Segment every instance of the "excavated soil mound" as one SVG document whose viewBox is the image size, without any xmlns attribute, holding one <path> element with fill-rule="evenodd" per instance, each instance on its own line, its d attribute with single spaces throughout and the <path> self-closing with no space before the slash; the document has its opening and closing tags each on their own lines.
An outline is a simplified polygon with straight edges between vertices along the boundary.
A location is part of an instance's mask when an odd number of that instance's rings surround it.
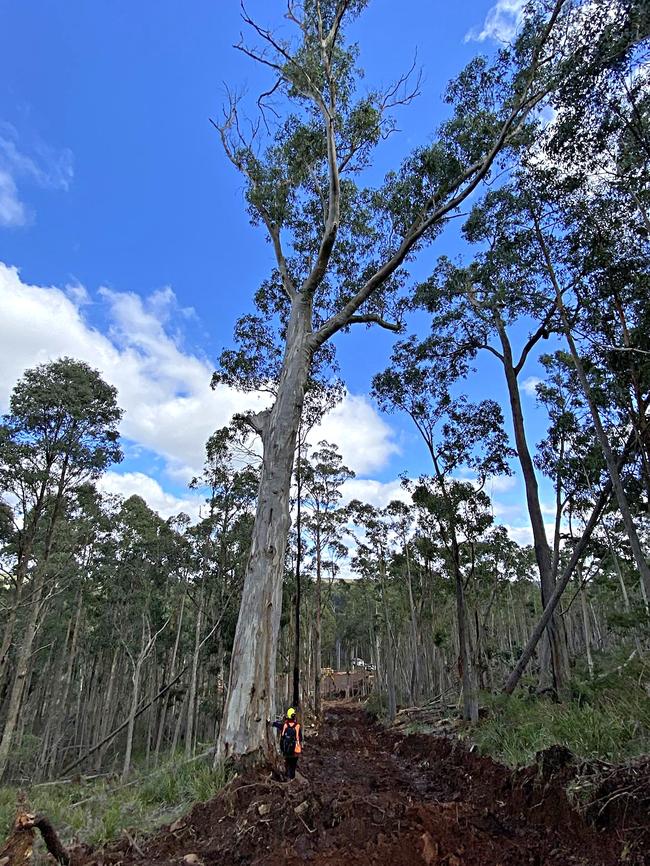
<svg viewBox="0 0 650 866">
<path fill-rule="evenodd" d="M 75 853 L 75 866 L 133 866 L 276 866 L 306 862 L 318 866 L 513 866 L 568 866 L 573 863 L 591 866 L 646 866 L 650 861 L 638 846 L 631 853 L 615 821 L 599 830 L 572 809 L 561 786 L 568 762 L 563 755 L 542 753 L 536 767 L 515 773 L 489 759 L 478 756 L 452 740 L 420 735 L 405 737 L 385 730 L 371 721 L 361 709 L 341 704 L 331 706 L 318 736 L 308 740 L 300 768 L 305 777 L 288 784 L 263 775 L 238 777 L 216 799 L 196 806 L 186 817 L 139 844 L 128 839 L 100 852 Z"/>
</svg>

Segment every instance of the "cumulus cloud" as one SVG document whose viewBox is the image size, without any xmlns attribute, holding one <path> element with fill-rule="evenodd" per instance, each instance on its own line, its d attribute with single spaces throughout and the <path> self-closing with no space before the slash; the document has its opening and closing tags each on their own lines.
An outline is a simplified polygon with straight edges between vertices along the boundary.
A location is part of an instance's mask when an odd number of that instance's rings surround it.
<svg viewBox="0 0 650 866">
<path fill-rule="evenodd" d="M 144 299 L 135 294 L 104 288 L 99 291 L 99 303 L 110 325 L 105 333 L 91 326 L 86 318 L 92 299 L 84 286 L 63 287 L 30 285 L 22 280 L 17 269 L 0 263 L 0 343 L 4 347 L 0 357 L 0 411 L 6 411 L 11 389 L 27 368 L 66 355 L 83 360 L 99 370 L 106 380 L 117 387 L 119 404 L 125 411 L 120 431 L 131 443 L 163 458 L 166 476 L 177 484 L 184 484 L 202 468 L 205 442 L 214 430 L 227 424 L 234 413 L 263 408 L 269 402 L 269 395 L 243 393 L 221 384 L 214 392 L 209 385 L 214 367 L 210 360 L 184 351 L 177 334 L 169 332 L 177 321 L 195 315 L 191 309 L 179 309 L 173 290 L 165 288 Z M 381 468 L 397 449 L 389 426 L 382 420 L 366 397 L 346 393 L 343 401 L 312 434 L 315 442 L 324 438 L 338 444 L 346 463 L 358 474 Z M 166 495 L 160 482 L 138 472 L 118 476 L 129 480 L 125 492 L 138 492 L 152 504 L 155 500 L 167 514 L 183 500 L 161 498 Z"/>
<path fill-rule="evenodd" d="M 354 499 L 358 499 L 362 502 L 370 504 L 378 508 L 385 508 L 392 500 L 399 500 L 411 504 L 411 494 L 403 486 L 400 478 L 386 482 L 370 479 L 355 478 L 346 482 L 342 490 L 342 504 L 346 504 Z"/>
<path fill-rule="evenodd" d="M 338 444 L 344 463 L 358 474 L 362 474 L 380 469 L 385 466 L 391 456 L 399 452 L 391 427 L 380 417 L 366 396 L 362 395 L 354 395 L 346 392 L 343 401 L 332 410 L 315 430 L 310 439 L 313 444 L 323 439 Z"/>
<path fill-rule="evenodd" d="M 188 478 L 201 468 L 205 441 L 215 429 L 228 423 L 234 412 L 261 407 L 264 397 L 242 393 L 223 386 L 213 392 L 209 387 L 213 366 L 208 360 L 183 352 L 174 338 L 164 328 L 165 311 L 161 316 L 161 295 L 157 292 L 147 301 L 132 293 L 120 293 L 105 289 L 99 292 L 111 324 L 107 335 L 88 325 L 81 308 L 87 304 L 87 294 L 75 286 L 72 292 L 53 287 L 28 285 L 21 280 L 17 270 L 0 264 L 0 306 L 4 312 L 0 324 L 0 340 L 4 348 L 0 362 L 0 404 L 5 409 L 12 386 L 28 367 L 65 355 L 83 360 L 100 370 L 105 379 L 118 388 L 119 402 L 125 412 L 121 430 L 125 437 L 163 457 L 169 470 Z M 168 306 L 173 302 L 173 293 L 166 292 Z"/>
<path fill-rule="evenodd" d="M 529 524 L 524 525 L 517 523 L 516 525 L 503 523 L 508 533 L 509 537 L 521 545 L 533 545 L 533 538 L 532 531 Z M 548 541 L 552 546 L 554 539 L 554 523 L 545 523 L 545 530 Z"/>
<path fill-rule="evenodd" d="M 19 191 L 19 184 L 33 184 L 42 188 L 68 190 L 73 177 L 73 159 L 70 149 L 55 150 L 38 140 L 29 147 L 29 152 L 19 145 L 18 131 L 10 124 L 3 121 L 0 125 L 0 226 L 15 227 L 26 225 L 30 218 L 29 210 L 21 199 Z"/>
<path fill-rule="evenodd" d="M 531 397 L 537 397 L 537 386 L 541 383 L 541 379 L 535 376 L 529 376 L 524 380 L 522 384 L 522 388 L 525 394 Z"/>
<path fill-rule="evenodd" d="M 97 486 L 101 492 L 111 495 L 118 495 L 127 498 L 133 495 L 139 496 L 146 501 L 150 508 L 166 519 L 182 512 L 186 513 L 193 519 L 198 519 L 200 507 L 203 503 L 203 499 L 199 496 L 178 497 L 164 490 L 158 481 L 145 473 L 137 472 L 119 473 L 111 470 L 105 473 L 99 481 Z"/>
<path fill-rule="evenodd" d="M 465 35 L 465 42 L 472 41 L 484 42 L 489 39 L 504 43 L 512 41 L 522 21 L 526 0 L 497 0 L 497 2 L 488 12 L 482 27 L 474 27 Z"/>
</svg>

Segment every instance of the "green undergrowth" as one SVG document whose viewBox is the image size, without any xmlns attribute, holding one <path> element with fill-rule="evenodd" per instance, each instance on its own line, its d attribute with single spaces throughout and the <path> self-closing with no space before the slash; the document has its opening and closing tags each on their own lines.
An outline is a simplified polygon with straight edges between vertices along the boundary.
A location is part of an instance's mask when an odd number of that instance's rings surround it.
<svg viewBox="0 0 650 866">
<path fill-rule="evenodd" d="M 572 680 L 570 700 L 558 704 L 548 698 L 520 692 L 512 696 L 487 696 L 483 702 L 487 711 L 486 717 L 465 736 L 477 745 L 481 753 L 489 755 L 511 766 L 525 765 L 532 762 L 537 752 L 556 744 L 564 745 L 581 760 L 599 759 L 614 762 L 621 762 L 650 752 L 650 666 L 640 662 L 617 671 L 610 660 L 608 669 L 597 671 L 593 680 L 579 673 Z"/>
<path fill-rule="evenodd" d="M 220 767 L 214 770 L 208 760 L 201 762 L 169 764 L 154 771 L 135 773 L 128 783 L 123 784 L 116 778 L 47 785 L 35 785 L 25 789 L 31 810 L 46 815 L 52 822 L 65 845 L 78 840 L 98 846 L 118 837 L 126 830 L 134 838 L 147 833 L 162 824 L 172 822 L 187 812 L 193 804 L 212 798 L 228 781 L 227 771 Z M 15 815 L 18 791 L 17 787 L 1 787 L 0 792 L 0 832 L 3 839 L 9 830 Z M 40 841 L 36 863 L 42 862 L 42 845 Z"/>
</svg>

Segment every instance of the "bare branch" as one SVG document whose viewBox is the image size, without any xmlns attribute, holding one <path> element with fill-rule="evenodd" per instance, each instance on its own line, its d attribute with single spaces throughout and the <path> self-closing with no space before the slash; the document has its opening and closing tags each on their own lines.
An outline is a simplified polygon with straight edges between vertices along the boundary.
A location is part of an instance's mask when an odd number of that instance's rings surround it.
<svg viewBox="0 0 650 866">
<path fill-rule="evenodd" d="M 265 65 L 280 73 L 282 72 L 282 67 L 278 64 L 271 61 L 262 54 L 256 52 L 251 49 L 247 48 L 243 41 L 240 42 L 233 45 L 233 47 L 258 63 Z"/>
<path fill-rule="evenodd" d="M 403 74 L 377 98 L 377 108 L 379 115 L 378 120 L 371 133 L 352 147 L 341 159 L 339 163 L 339 173 L 343 173 L 354 158 L 371 139 L 371 135 L 377 134 L 385 141 L 398 128 L 393 124 L 385 125 L 385 116 L 388 111 L 399 106 L 407 106 L 421 93 L 422 70 L 418 70 L 416 81 L 413 85 L 408 87 L 416 68 L 417 52 L 408 71 Z"/>
<path fill-rule="evenodd" d="M 523 368 L 529 354 L 533 348 L 543 337 L 548 336 L 548 330 L 553 317 L 557 310 L 558 304 L 556 300 L 552 305 L 538 328 L 530 337 L 522 350 L 519 361 L 514 368 L 515 374 L 517 377 Z"/>
<path fill-rule="evenodd" d="M 556 0 L 555 6 L 531 61 L 529 78 L 521 97 L 506 118 L 487 153 L 479 160 L 462 172 L 449 188 L 446 194 L 455 193 L 443 203 L 438 203 L 435 196 L 431 197 L 403 238 L 397 250 L 366 282 L 341 310 L 331 316 L 311 338 L 312 347 L 316 349 L 346 325 L 349 320 L 378 287 L 382 285 L 402 264 L 410 252 L 426 232 L 459 206 L 477 187 L 488 173 L 499 152 L 546 93 L 551 89 L 551 85 L 531 94 L 539 62 L 540 53 L 566 0 Z"/>
<path fill-rule="evenodd" d="M 257 105 L 264 122 L 267 134 L 270 134 L 270 129 L 266 117 L 266 110 L 271 111 L 277 119 L 281 118 L 279 112 L 275 109 L 271 103 L 267 103 L 266 100 L 276 92 L 282 83 L 282 80 L 279 76 L 272 88 L 260 95 L 257 100 Z"/>
<path fill-rule="evenodd" d="M 400 333 L 402 329 L 402 324 L 390 322 L 377 315 L 371 314 L 366 315 L 356 315 L 349 318 L 348 323 L 350 325 L 363 323 L 368 324 L 376 324 L 385 329 L 396 333 Z"/>
<path fill-rule="evenodd" d="M 241 158 L 233 146 L 230 136 L 234 134 L 249 160 L 253 161 L 257 159 L 253 151 L 253 143 L 258 131 L 258 127 L 253 129 L 250 139 L 246 140 L 240 128 L 237 106 L 237 98 L 228 93 L 229 104 L 228 111 L 224 110 L 224 121 L 220 126 L 210 117 L 210 122 L 219 133 L 225 153 L 234 166 L 246 177 L 253 188 L 257 184 L 245 160 Z M 256 209 L 267 229 L 273 247 L 285 294 L 290 301 L 296 296 L 296 291 L 288 269 L 282 246 L 280 234 L 280 227 L 272 218 L 268 210 L 258 201 Z"/>
<path fill-rule="evenodd" d="M 298 63 L 288 50 L 279 43 L 270 30 L 265 29 L 256 23 L 247 13 L 243 2 L 241 2 L 242 20 L 256 32 L 258 36 L 272 47 L 276 53 L 285 60 L 288 65 L 303 75 L 309 86 L 308 90 L 303 89 L 296 80 L 288 78 L 287 71 L 279 62 L 268 60 L 264 53 L 259 53 L 247 48 L 243 43 L 243 39 L 234 47 L 243 52 L 252 59 L 271 67 L 281 74 L 282 78 L 290 83 L 299 90 L 307 97 L 313 100 L 319 107 L 324 108 L 324 104 L 320 93 L 303 66 Z"/>
</svg>

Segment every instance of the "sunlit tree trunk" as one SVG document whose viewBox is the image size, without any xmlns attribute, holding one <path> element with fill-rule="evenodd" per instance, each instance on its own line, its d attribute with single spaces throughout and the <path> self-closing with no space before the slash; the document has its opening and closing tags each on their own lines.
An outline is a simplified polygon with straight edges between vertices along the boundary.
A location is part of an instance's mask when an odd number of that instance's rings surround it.
<svg viewBox="0 0 650 866">
<path fill-rule="evenodd" d="M 315 608 L 314 615 L 315 620 L 314 629 L 314 709 L 316 717 L 320 719 L 322 712 L 321 689 L 322 654 L 321 610 L 322 568 L 320 528 L 317 524 L 316 529 L 316 578 L 314 604 Z"/>
<path fill-rule="evenodd" d="M 269 722 L 275 715 L 275 666 L 281 610 L 285 551 L 290 523 L 289 500 L 297 435 L 311 362 L 311 351 L 308 336 L 310 321 L 310 304 L 301 295 L 294 300 L 287 336 L 287 347 L 273 407 L 255 418 L 264 445 L 256 515 L 233 648 L 228 693 L 215 758 L 220 761 L 234 755 L 259 761 L 270 757 L 276 749 Z"/>
</svg>

